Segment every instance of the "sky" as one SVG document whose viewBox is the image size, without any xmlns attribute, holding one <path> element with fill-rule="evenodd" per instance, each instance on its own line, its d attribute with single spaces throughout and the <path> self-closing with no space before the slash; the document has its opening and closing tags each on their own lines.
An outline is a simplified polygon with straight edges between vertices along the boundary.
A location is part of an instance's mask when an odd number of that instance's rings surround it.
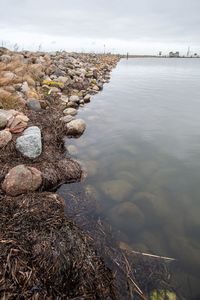
<svg viewBox="0 0 200 300">
<path fill-rule="evenodd" d="M 200 0 L 116 0 L 0 0 L 0 46 L 6 46 L 12 49 L 16 43 L 20 49 L 53 51 L 58 50 L 89 52 L 104 52 L 139 54 L 157 54 L 160 50 L 164 55 L 172 51 L 180 51 L 181 54 L 185 55 L 189 45 L 191 53 L 196 53 L 200 54 Z"/>
</svg>

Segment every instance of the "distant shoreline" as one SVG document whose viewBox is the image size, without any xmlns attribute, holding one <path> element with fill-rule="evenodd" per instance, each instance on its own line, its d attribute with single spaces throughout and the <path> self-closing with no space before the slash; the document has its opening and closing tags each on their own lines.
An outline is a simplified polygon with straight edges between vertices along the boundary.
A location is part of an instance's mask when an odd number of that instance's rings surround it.
<svg viewBox="0 0 200 300">
<path fill-rule="evenodd" d="M 163 56 L 149 55 L 128 55 L 128 58 L 165 58 L 174 59 L 174 58 L 178 59 L 182 58 L 187 59 L 199 59 L 200 57 L 200 56 L 198 57 L 190 57 L 184 56 L 174 57 L 170 57 L 166 55 L 167 56 Z M 123 58 L 127 58 L 127 55 L 122 55 L 119 57 Z"/>
</svg>

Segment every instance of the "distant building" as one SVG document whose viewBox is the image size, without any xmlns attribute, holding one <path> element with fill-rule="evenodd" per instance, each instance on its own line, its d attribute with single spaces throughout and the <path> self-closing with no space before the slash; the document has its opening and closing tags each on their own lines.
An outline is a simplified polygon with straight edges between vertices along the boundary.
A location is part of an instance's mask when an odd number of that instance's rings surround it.
<svg viewBox="0 0 200 300">
<path fill-rule="evenodd" d="M 176 52 L 171 52 L 169 53 L 169 57 L 175 57 L 176 58 L 180 56 L 178 51 Z"/>
</svg>

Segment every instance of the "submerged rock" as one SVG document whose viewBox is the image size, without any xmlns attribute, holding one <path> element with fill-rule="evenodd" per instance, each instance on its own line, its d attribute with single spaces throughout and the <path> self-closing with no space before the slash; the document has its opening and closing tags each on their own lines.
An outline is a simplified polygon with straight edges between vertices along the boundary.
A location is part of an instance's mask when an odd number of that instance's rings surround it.
<svg viewBox="0 0 200 300">
<path fill-rule="evenodd" d="M 16 147 L 18 151 L 22 153 L 22 155 L 23 155 L 31 159 L 33 159 L 39 156 L 42 152 L 41 132 L 39 128 L 37 126 L 33 126 L 28 128 L 24 131 L 23 135 L 16 139 Z"/>
<path fill-rule="evenodd" d="M 72 145 L 69 145 L 67 148 L 67 152 L 68 150 L 69 154 L 73 155 L 77 155 L 78 154 L 78 150 L 76 146 Z"/>
<path fill-rule="evenodd" d="M 9 131 L 5 129 L 5 130 L 0 131 L 0 148 L 2 148 L 6 146 L 12 139 L 12 135 Z"/>
<path fill-rule="evenodd" d="M 68 123 L 68 128 L 67 135 L 74 136 L 78 136 L 82 135 L 86 128 L 86 124 L 84 120 L 80 119 L 76 119 L 78 120 L 74 120 Z"/>
<path fill-rule="evenodd" d="M 42 176 L 40 171 L 35 168 L 31 167 L 28 167 L 24 165 L 18 165 L 10 170 L 8 174 L 6 176 L 4 181 L 2 185 L 2 188 L 8 195 L 15 196 L 25 193 L 37 190 L 41 185 L 42 183 Z"/>
<path fill-rule="evenodd" d="M 112 180 L 105 182 L 104 181 L 101 185 L 101 189 L 104 193 L 107 196 L 113 200 L 117 202 L 123 201 L 130 193 L 132 189 L 132 185 L 128 182 L 124 181 L 125 180 L 115 179 L 117 180 Z"/>
<path fill-rule="evenodd" d="M 112 221 L 113 224 L 118 228 L 127 232 L 137 232 L 141 230 L 144 226 L 145 220 L 144 216 L 141 210 L 134 204 L 130 202 L 124 202 L 119 204 L 112 209 L 110 213 L 110 217 Z"/>
</svg>

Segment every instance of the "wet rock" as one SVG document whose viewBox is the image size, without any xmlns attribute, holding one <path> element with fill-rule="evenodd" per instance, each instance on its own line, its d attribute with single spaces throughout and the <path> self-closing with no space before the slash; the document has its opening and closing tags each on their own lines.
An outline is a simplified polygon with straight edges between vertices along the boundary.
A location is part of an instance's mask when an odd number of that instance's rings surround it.
<svg viewBox="0 0 200 300">
<path fill-rule="evenodd" d="M 132 185 L 124 180 L 116 179 L 117 180 L 112 180 L 105 182 L 104 181 L 101 185 L 101 189 L 106 196 L 117 202 L 118 202 L 122 201 L 126 199 L 130 193 L 132 189 Z"/>
<path fill-rule="evenodd" d="M 42 183 L 42 176 L 40 171 L 35 168 L 31 167 L 27 167 L 24 165 L 18 165 L 10 170 L 8 174 L 6 176 L 4 181 L 2 185 L 2 188 L 8 195 L 15 196 L 25 193 L 37 190 L 41 185 Z"/>
<path fill-rule="evenodd" d="M 78 104 L 75 102 L 73 102 L 69 101 L 66 106 L 68 108 L 78 108 Z"/>
<path fill-rule="evenodd" d="M 99 87 L 96 85 L 95 85 L 91 88 L 95 91 L 99 91 Z"/>
<path fill-rule="evenodd" d="M 5 130 L 0 131 L 0 148 L 2 148 L 6 146 L 12 139 L 12 135 L 9 131 L 5 129 Z"/>
<path fill-rule="evenodd" d="M 77 110 L 73 108 L 68 108 L 64 110 L 63 113 L 64 115 L 68 115 L 75 116 L 77 114 Z"/>
<path fill-rule="evenodd" d="M 69 101 L 72 102 L 79 103 L 79 100 L 80 102 L 79 96 L 75 95 L 71 95 L 73 96 L 70 96 Z"/>
<path fill-rule="evenodd" d="M 130 232 L 134 233 L 139 231 L 143 228 L 145 223 L 145 219 L 143 214 L 141 210 L 134 204 L 130 202 L 124 202 L 119 204 L 112 209 L 110 213 L 110 217 L 113 224 L 118 228 L 125 231 L 130 233 Z"/>
<path fill-rule="evenodd" d="M 65 123 L 68 123 L 75 119 L 74 117 L 70 115 L 65 115 L 67 116 L 62 117 L 60 120 Z"/>
<path fill-rule="evenodd" d="M 37 126 L 33 126 L 28 128 L 24 131 L 23 135 L 16 139 L 16 149 L 23 155 L 28 158 L 33 159 L 39 156 L 42 152 L 41 132 L 39 128 Z"/>
<path fill-rule="evenodd" d="M 97 87 L 98 85 L 99 90 L 103 90 L 103 83 L 102 82 L 98 82 Z"/>
<path fill-rule="evenodd" d="M 0 129 L 2 129 L 6 127 L 7 122 L 7 118 L 3 115 L 0 114 Z"/>
<path fill-rule="evenodd" d="M 39 100 L 35 99 L 28 99 L 26 103 L 27 107 L 31 110 L 36 111 L 40 111 L 41 109 L 41 105 Z"/>
<path fill-rule="evenodd" d="M 68 123 L 68 128 L 67 135 L 74 136 L 78 136 L 82 135 L 86 128 L 86 124 L 84 120 L 80 119 L 75 119 L 77 120 L 74 120 Z"/>
<path fill-rule="evenodd" d="M 84 102 L 87 103 L 91 102 L 90 101 L 91 97 L 88 93 L 84 98 Z"/>
</svg>

